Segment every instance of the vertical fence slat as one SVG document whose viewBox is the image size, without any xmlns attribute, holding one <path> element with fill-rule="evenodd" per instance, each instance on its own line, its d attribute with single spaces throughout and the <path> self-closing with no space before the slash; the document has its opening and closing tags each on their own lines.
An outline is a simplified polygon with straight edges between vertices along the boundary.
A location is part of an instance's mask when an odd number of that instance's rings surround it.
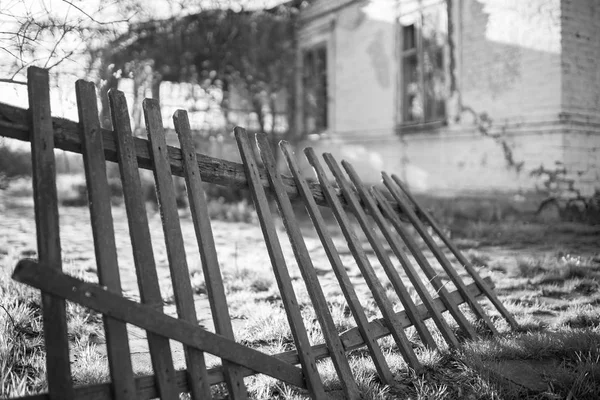
<svg viewBox="0 0 600 400">
<path fill-rule="evenodd" d="M 128 111 L 124 93 L 112 89 L 109 93 L 109 102 L 113 126 L 116 133 L 117 147 L 117 155 L 121 174 L 124 198 L 128 221 L 138 284 L 142 303 L 153 306 L 154 308 L 162 311 L 162 301 L 150 236 L 148 221 L 144 201 Z M 148 332 L 147 336 L 152 363 L 160 397 L 166 399 L 175 399 L 178 395 L 176 386 L 174 366 L 168 338 Z"/>
<path fill-rule="evenodd" d="M 384 320 L 388 323 L 390 331 L 399 348 L 400 352 L 408 364 L 410 366 L 417 371 L 423 370 L 403 329 L 402 323 L 394 312 L 392 304 L 387 296 L 384 288 L 379 280 L 364 251 L 352 227 L 352 225 L 334 189 L 326 175 L 325 171 L 312 148 L 306 148 L 304 152 L 315 171 L 319 180 L 323 193 L 337 220 L 354 258 L 370 289 L 376 302 L 382 313 Z"/>
<path fill-rule="evenodd" d="M 474 314 L 486 324 L 493 333 L 497 334 L 497 330 L 476 299 L 466 290 L 466 286 L 453 267 L 442 252 L 412 209 L 405 201 L 399 192 L 398 188 L 386 173 L 382 172 L 384 183 L 394 198 L 407 215 L 407 217 L 430 249 L 459 292 L 463 295 Z"/>
<path fill-rule="evenodd" d="M 198 323 L 194 304 L 193 293 L 178 212 L 172 175 L 168 160 L 167 147 L 159 104 L 156 99 L 144 99 L 143 108 L 146 128 L 151 148 L 154 165 L 153 170 L 154 174 L 167 254 L 177 312 L 180 319 L 196 324 Z M 206 364 L 203 352 L 184 345 L 184 350 L 187 368 L 188 382 L 192 399 L 204 399 L 212 397 L 206 368 Z"/>
<path fill-rule="evenodd" d="M 370 353 L 372 359 L 380 377 L 384 383 L 389 385 L 394 383 L 393 375 L 377 342 L 373 334 L 365 313 L 343 264 L 329 232 L 328 233 L 327 225 L 313 197 L 307 182 L 302 175 L 295 159 L 293 151 L 289 143 L 281 141 L 280 146 L 284 155 L 297 187 L 315 227 L 325 251 L 335 273 L 345 298 L 357 324 L 358 329 Z"/>
<path fill-rule="evenodd" d="M 387 217 L 392 223 L 395 228 L 398 223 L 396 215 L 389 204 L 377 189 L 373 187 L 370 192 L 377 202 L 383 211 L 383 215 L 379 214 L 375 219 L 381 230 L 388 241 L 392 250 L 401 262 L 407 275 L 413 284 L 414 287 L 442 335 L 448 344 L 453 347 L 457 347 L 459 344 L 456 337 L 440 312 L 434 305 L 434 301 L 431 295 L 428 291 L 416 270 L 403 251 L 400 243 L 396 237 L 392 234 L 391 230 L 383 218 L 383 216 Z M 409 250 L 415 259 L 423 256 L 418 247 L 412 242 L 406 244 Z"/>
<path fill-rule="evenodd" d="M 354 378 L 343 346 L 339 337 L 324 294 L 320 284 L 289 198 L 286 192 L 275 162 L 266 134 L 257 134 L 256 137 L 262 160 L 275 198 L 295 256 L 311 300 L 333 363 L 341 383 L 346 399 L 360 399 L 360 394 Z"/>
<path fill-rule="evenodd" d="M 111 210 L 111 196 L 107 178 L 104 153 L 97 150 L 103 148 L 102 136 L 98 114 L 96 93 L 94 83 L 77 80 L 76 85 L 76 92 L 78 113 L 81 127 L 82 150 L 90 212 L 91 223 L 99 282 L 109 290 L 121 295 L 121 285 L 115 241 L 115 235 Z M 114 396 L 118 400 L 130 399 L 135 396 L 136 391 L 129 346 L 126 324 L 103 315 L 103 319 L 106 338 L 107 354 Z"/>
<path fill-rule="evenodd" d="M 330 153 L 325 153 L 324 158 L 330 169 L 335 177 L 357 220 L 375 253 L 386 274 L 390 280 L 394 288 L 408 315 L 422 340 L 424 345 L 432 349 L 438 348 L 435 341 L 418 312 L 416 306 L 411 297 L 399 274 L 392 263 L 380 241 L 375 235 L 373 228 L 367 218 L 365 211 L 360 205 L 357 198 L 337 162 Z M 377 208 L 363 186 L 357 175 L 355 173 L 350 176 L 355 186 L 367 209 L 373 214 L 378 212 Z M 354 172 L 350 165 L 344 161 L 342 163 L 348 172 Z"/>
<path fill-rule="evenodd" d="M 480 289 L 488 298 L 510 325 L 514 329 L 518 329 L 519 325 L 511 314 L 500 301 L 494 292 L 485 282 L 462 253 L 443 231 L 429 213 L 423 209 L 397 176 L 392 175 L 392 178 L 401 189 L 412 204 L 414 208 L 434 230 L 438 236 L 446 245 L 471 276 Z"/>
<path fill-rule="evenodd" d="M 59 230 L 59 221 L 54 150 L 54 140 L 50 104 L 48 71 L 40 68 L 30 67 L 27 72 L 28 82 L 28 93 L 31 123 L 31 139 L 34 202 L 37 239 L 38 257 L 40 261 L 53 268 L 62 270 L 61 248 Z M 74 398 L 69 356 L 69 345 L 65 301 L 46 294 L 42 293 L 42 305 L 44 333 L 47 355 L 47 373 L 50 399 L 70 399 Z"/>
<path fill-rule="evenodd" d="M 276 231 L 274 222 L 260 177 L 253 151 L 246 131 L 238 127 L 234 129 L 236 139 L 258 216 L 282 299 L 301 363 L 310 392 L 317 399 L 325 398 L 325 391 L 317 369 L 315 359 L 302 318 L 281 247 Z"/>
<path fill-rule="evenodd" d="M 196 151 L 193 142 L 188 117 L 186 111 L 178 110 L 173 117 L 175 129 L 178 135 L 182 153 L 182 161 L 187 188 L 187 192 L 195 231 L 201 258 L 202 267 L 208 294 L 211 310 L 216 332 L 230 339 L 234 339 L 234 335 L 221 273 L 205 195 L 196 155 Z M 247 398 L 247 391 L 241 372 L 235 365 L 224 360 L 223 364 L 225 381 L 230 395 L 233 399 L 242 399 Z"/>
</svg>

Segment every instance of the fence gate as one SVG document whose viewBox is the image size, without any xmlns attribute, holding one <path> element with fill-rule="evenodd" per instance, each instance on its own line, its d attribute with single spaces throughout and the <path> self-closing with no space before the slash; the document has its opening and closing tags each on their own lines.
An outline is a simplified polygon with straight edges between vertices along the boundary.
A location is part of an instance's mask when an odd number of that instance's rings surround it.
<svg viewBox="0 0 600 400">
<path fill-rule="evenodd" d="M 181 392 L 189 392 L 193 399 L 211 398 L 211 385 L 225 383 L 231 399 L 248 398 L 243 377 L 259 373 L 306 390 L 315 400 L 327 397 L 317 366 L 318 359 L 331 358 L 347 399 L 361 398 L 347 355 L 350 350 L 366 347 L 383 382 L 393 385 L 393 375 L 376 340 L 391 334 L 407 364 L 418 373 L 422 368 L 404 330 L 413 325 L 425 346 L 434 349 L 437 345 L 425 321 L 430 317 L 448 345 L 454 347 L 460 343 L 445 318 L 453 318 L 465 336 L 472 339 L 478 334 L 473 324 L 458 307 L 465 302 L 484 328 L 493 335 L 498 331 L 476 297 L 484 294 L 513 328 L 518 325 L 492 291 L 490 281 L 482 278 L 395 175 L 381 174 L 385 187 L 366 187 L 351 164 L 342 160 L 341 165 L 329 154 L 323 154 L 324 165 L 311 147 L 304 150 L 307 161 L 313 167 L 319 182 L 305 180 L 290 143 L 279 143 L 291 176 L 281 175 L 265 134 L 255 136 L 260 156 L 258 161 L 253 141 L 242 127 L 234 130 L 242 161 L 242 165 L 195 154 L 187 112 L 177 111 L 173 118 L 180 145 L 179 149 L 166 144 L 158 102 L 147 98 L 143 104 L 148 140 L 133 137 L 124 93 L 117 91 L 108 92 L 113 131 L 100 128 L 94 84 L 82 80 L 75 83 L 80 124 L 51 117 L 47 71 L 31 67 L 28 71 L 29 112 L 0 104 L 0 134 L 32 142 L 34 196 L 39 260 L 20 260 L 12 277 L 41 290 L 48 368 L 49 393 L 32 397 L 56 399 L 92 398 L 97 399 L 159 398 L 176 399 Z M 236 342 L 232 326 L 202 184 L 203 180 L 214 183 L 249 187 L 295 344 L 296 351 L 268 355 Z M 62 274 L 54 157 L 54 147 L 83 154 L 99 283 L 93 284 Z M 103 314 L 111 382 L 81 387 L 72 386 L 64 299 L 86 306 Z M 293 198 L 299 198 L 309 214 L 357 326 L 338 334 L 292 206 Z M 176 203 L 172 175 L 184 176 L 216 333 L 199 328 Z M 141 300 L 137 302 L 122 297 L 105 161 L 118 162 Z M 153 170 L 178 318 L 164 315 L 139 174 L 140 167 Z M 326 343 L 310 345 L 267 196 L 268 192 L 275 201 Z M 368 320 L 318 206 L 329 206 L 381 313 L 382 319 Z M 154 376 L 133 376 L 126 322 L 146 330 Z M 357 233 L 364 235 L 405 310 L 396 312 Z M 406 221 L 415 229 L 457 289 L 450 293 L 407 229 Z M 474 280 L 467 286 L 427 229 L 427 224 Z M 184 346 L 187 370 L 175 371 L 168 340 L 180 341 Z M 417 305 L 389 254 L 388 245 L 421 301 Z M 210 353 L 224 360 L 221 367 L 207 369 L 203 353 Z M 430 293 L 429 285 L 438 295 L 434 298 Z"/>
</svg>

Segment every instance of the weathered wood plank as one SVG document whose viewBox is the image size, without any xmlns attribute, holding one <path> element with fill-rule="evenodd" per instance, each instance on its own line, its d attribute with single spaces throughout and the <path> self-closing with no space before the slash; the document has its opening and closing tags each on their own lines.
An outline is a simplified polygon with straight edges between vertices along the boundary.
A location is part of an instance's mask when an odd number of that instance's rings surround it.
<svg viewBox="0 0 600 400">
<path fill-rule="evenodd" d="M 129 323 L 151 332 L 158 337 L 167 337 L 184 344 L 220 357 L 301 388 L 306 386 L 304 380 L 302 371 L 293 365 L 274 357 L 235 342 L 220 335 L 207 331 L 196 324 L 169 316 L 149 305 L 138 303 L 111 292 L 98 285 L 72 277 L 31 260 L 21 260 L 13 272 L 13 279 L 40 289 L 50 294 L 72 301 L 116 319 Z M 174 397 L 160 398 L 170 399 L 179 398 Z M 175 378 L 172 383 L 176 383 Z"/>
<path fill-rule="evenodd" d="M 413 256 L 427 277 L 430 283 L 434 288 L 439 296 L 445 304 L 448 310 L 459 326 L 469 338 L 473 339 L 476 338 L 477 334 L 473 326 L 459 308 L 458 304 L 454 303 L 450 300 L 448 291 L 438 274 L 429 262 L 422 252 L 414 252 Z M 395 219 L 390 221 L 402 239 L 407 245 L 417 249 L 418 246 L 410 233 L 400 224 L 395 223 Z"/>
<path fill-rule="evenodd" d="M 285 157 L 289 168 L 300 192 L 305 205 L 312 220 L 331 265 L 340 285 L 342 291 L 356 322 L 361 335 L 368 349 L 381 380 L 385 383 L 389 385 L 394 383 L 393 375 L 378 344 L 373 335 L 366 315 L 339 255 L 328 230 L 327 225 L 313 197 L 307 184 L 306 180 L 302 174 L 294 156 L 294 153 L 289 143 L 282 141 L 280 146 Z"/>
<path fill-rule="evenodd" d="M 173 116 L 174 125 L 179 139 L 183 157 L 183 166 L 191 214 L 201 258 L 202 267 L 208 294 L 212 317 L 214 322 L 216 332 L 234 341 L 234 335 L 217 254 L 211 223 L 208 212 L 208 208 L 191 133 L 187 112 L 178 109 Z M 247 397 L 247 390 L 239 368 L 224 361 L 224 375 L 228 390 L 232 398 L 242 398 Z"/>
<path fill-rule="evenodd" d="M 382 210 L 383 214 L 377 213 L 375 220 L 397 258 L 399 259 L 406 273 L 420 297 L 423 303 L 427 308 L 439 330 L 450 347 L 457 347 L 459 344 L 458 340 L 447 323 L 444 318 L 433 305 L 433 298 L 416 270 L 402 249 L 402 247 L 396 236 L 392 233 L 390 228 L 386 223 L 384 216 L 391 222 L 396 229 L 404 229 L 401 225 L 397 216 L 393 211 L 382 194 L 373 186 L 370 192 L 379 206 Z M 423 257 L 423 254 L 413 240 L 406 244 L 413 257 Z"/>
<path fill-rule="evenodd" d="M 339 202 L 331 184 L 313 149 L 307 147 L 304 152 L 309 162 L 313 167 L 322 186 L 323 191 L 336 218 L 352 254 L 372 293 L 375 300 L 390 328 L 391 333 L 398 346 L 403 357 L 412 368 L 418 371 L 423 370 L 396 314 L 394 313 L 393 306 L 387 295 L 385 290 L 369 261 L 354 231 L 348 216 Z M 348 201 L 356 200 L 352 196 Z"/>
<path fill-rule="evenodd" d="M 99 283 L 103 286 L 117 294 L 121 294 L 121 284 L 115 240 L 115 235 L 111 210 L 111 196 L 106 173 L 106 166 L 103 153 L 97 150 L 103 148 L 98 114 L 95 87 L 93 83 L 79 80 L 76 83 L 76 96 L 80 123 L 82 127 L 82 146 L 84 166 L 89 203 L 91 224 Z M 132 398 L 136 393 L 127 331 L 125 323 L 103 316 L 103 320 L 106 336 L 107 354 L 111 379 L 114 386 L 114 395 L 117 400 L 124 400 Z"/>
<path fill-rule="evenodd" d="M 110 383 L 104 383 L 77 387 L 75 388 L 76 398 L 83 400 L 111 400 Z M 152 399 L 158 397 L 154 376 L 136 376 L 137 398 L 141 400 Z M 346 350 L 350 351 L 364 346 L 363 337 L 358 328 L 351 328 L 340 335 Z M 388 327 L 383 318 L 369 322 L 369 328 L 376 339 L 384 337 L 390 334 Z M 299 364 L 298 352 L 290 351 L 274 355 L 277 359 L 293 364 Z M 221 367 L 209 369 L 209 380 L 211 385 L 222 383 L 224 379 Z M 176 378 L 177 386 L 181 392 L 188 390 L 185 371 L 176 371 Z M 326 345 L 320 344 L 311 347 L 317 359 L 322 359 L 328 357 L 328 350 Z M 18 398 L 22 400 L 49 400 L 49 394 L 40 394 Z M 411 323 L 403 310 L 397 314 L 404 328 L 410 327 Z M 466 287 L 472 295 L 477 297 L 483 294 L 474 282 Z M 465 301 L 457 291 L 452 291 L 450 295 L 451 300 L 459 305 Z M 438 298 L 434 298 L 434 305 L 439 312 L 446 311 L 445 304 Z M 423 319 L 429 318 L 427 309 L 423 304 L 418 305 L 419 312 Z M 250 369 L 242 368 L 242 373 L 245 377 L 255 373 Z M 489 287 L 493 288 L 493 284 L 488 276 L 483 280 Z"/>
<path fill-rule="evenodd" d="M 392 175 L 392 178 L 401 189 L 412 204 L 416 212 L 420 213 L 420 219 L 430 225 L 439 237 L 446 245 L 475 281 L 479 287 L 510 325 L 515 330 L 520 327 L 510 312 L 504 306 L 493 291 L 485 283 L 481 277 L 462 253 L 448 237 L 429 213 L 422 208 L 410 192 L 396 175 Z"/>
<path fill-rule="evenodd" d="M 198 167 L 203 181 L 229 187 L 249 187 L 247 182 L 242 164 L 219 159 L 201 154 L 197 154 Z M 24 141 L 30 141 L 29 127 L 27 110 L 5 104 L 0 103 L 0 135 Z M 81 153 L 80 125 L 75 122 L 62 118 L 52 117 L 55 144 L 56 148 L 71 152 Z M 152 169 L 152 161 L 147 140 L 135 137 L 133 141 L 139 167 L 145 169 Z M 117 162 L 116 152 L 117 146 L 114 131 L 102 129 L 103 142 L 106 161 Z M 169 162 L 173 175 L 183 176 L 182 155 L 178 148 L 168 146 Z M 282 176 L 286 190 L 291 199 L 300 196 L 292 177 Z M 309 181 L 308 184 L 318 205 L 327 205 L 318 183 Z M 259 168 L 260 182 L 266 190 L 270 190 L 264 169 Z M 343 206 L 347 205 L 342 195 L 338 194 L 339 199 Z M 402 212 L 392 200 L 392 205 L 397 212 Z"/>
<path fill-rule="evenodd" d="M 122 182 L 125 206 L 128 219 L 129 232 L 133 251 L 133 255 L 141 301 L 145 304 L 149 305 L 162 312 L 162 301 L 149 229 L 147 216 L 142 191 L 135 150 L 133 146 L 133 139 L 127 106 L 124 95 L 121 91 L 110 90 L 109 95 L 109 103 L 113 126 L 117 134 L 117 153 Z M 169 399 L 176 398 L 178 394 L 174 385 L 174 367 L 168 338 L 149 332 L 147 336 L 153 369 L 156 377 L 161 398 Z"/>
<path fill-rule="evenodd" d="M 259 151 L 279 208 L 282 219 L 296 259 L 314 309 L 326 343 L 330 351 L 331 358 L 341 383 L 345 398 L 358 400 L 361 396 L 343 347 L 339 337 L 324 294 L 319 282 L 318 278 L 290 200 L 285 192 L 267 136 L 260 133 L 256 135 Z"/>
<path fill-rule="evenodd" d="M 296 346 L 309 391 L 316 399 L 325 398 L 325 392 L 311 349 L 306 330 L 291 281 L 289 273 L 277 234 L 273 217 L 270 210 L 266 194 L 260 181 L 257 166 L 248 136 L 245 130 L 240 128 L 235 128 L 234 130 L 240 153 L 250 186 L 252 196 L 268 251 L 287 317 Z"/>
<path fill-rule="evenodd" d="M 431 349 L 436 349 L 437 345 L 432 335 L 424 323 L 419 317 L 416 311 L 416 307 L 411 297 L 398 272 L 394 266 L 382 244 L 375 234 L 372 226 L 368 220 L 365 211 L 361 208 L 354 208 L 354 214 L 385 272 L 393 286 L 409 317 L 413 318 L 413 326 L 415 327 L 425 346 Z M 360 178 L 352 166 L 346 161 L 342 161 L 342 165 L 348 174 L 358 194 L 366 206 L 368 211 L 375 220 L 384 224 L 383 219 L 374 201 L 363 184 Z M 348 199 L 354 197 L 349 184 L 346 180 L 337 162 L 330 153 L 325 153 L 324 158 L 330 169 L 337 180 L 345 195 L 349 193 L 346 197 L 350 204 L 357 204 L 359 203 Z"/>
<path fill-rule="evenodd" d="M 481 306 L 473 297 L 468 294 L 464 283 L 453 266 L 429 234 L 425 226 L 421 222 L 412 209 L 405 201 L 402 197 L 399 189 L 385 172 L 382 172 L 384 183 L 397 202 L 404 208 L 408 218 L 412 223 L 416 230 L 432 252 L 459 292 L 461 292 L 467 299 L 467 303 L 477 318 L 483 321 L 493 334 L 498 334 L 494 325 Z"/>
<path fill-rule="evenodd" d="M 173 181 L 166 151 L 167 147 L 158 100 L 154 99 L 144 99 L 143 104 L 143 109 L 147 133 L 151 146 L 154 165 L 153 171 L 156 184 L 157 198 L 160 211 L 171 278 L 177 313 L 180 319 L 187 321 L 194 325 L 198 324 L 185 248 L 179 218 Z M 208 379 L 204 354 L 196 349 L 184 345 L 184 352 L 186 363 L 191 397 L 196 400 L 212 398 L 210 387 Z"/>
<path fill-rule="evenodd" d="M 31 146 L 33 181 L 33 189 L 38 258 L 50 268 L 62 270 L 61 247 L 59 229 L 59 221 L 54 152 L 54 137 L 52 131 L 48 71 L 40 68 L 30 67 L 27 72 L 28 80 L 28 92 L 30 112 Z M 42 292 L 42 305 L 44 336 L 46 347 L 47 376 L 50 396 L 53 400 L 74 398 L 69 357 L 69 345 L 65 304 L 64 300 L 55 298 Z"/>
</svg>

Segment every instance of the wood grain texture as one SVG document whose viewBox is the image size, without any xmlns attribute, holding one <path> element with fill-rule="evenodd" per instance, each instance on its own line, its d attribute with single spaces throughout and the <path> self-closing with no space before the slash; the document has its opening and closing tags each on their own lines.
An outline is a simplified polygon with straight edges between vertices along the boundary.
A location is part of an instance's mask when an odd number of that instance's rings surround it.
<svg viewBox="0 0 600 400">
<path fill-rule="evenodd" d="M 216 158 L 201 154 L 197 154 L 198 167 L 204 182 L 231 187 L 249 187 L 247 182 L 242 164 Z M 25 141 L 30 141 L 29 127 L 27 110 L 5 104 L 0 103 L 0 130 L 3 136 Z M 56 148 L 71 152 L 81 153 L 80 125 L 76 122 L 61 118 L 53 117 L 52 122 Z M 152 161 L 147 140 L 135 137 L 133 141 L 139 168 L 152 169 Z M 117 162 L 117 146 L 115 132 L 107 129 L 102 129 L 103 142 L 106 161 Z M 169 161 L 173 175 L 183 176 L 182 155 L 178 148 L 168 146 Z M 317 182 L 308 182 L 309 186 L 318 205 L 327 205 Z M 291 199 L 296 198 L 299 194 L 291 177 L 282 176 L 286 190 Z M 259 168 L 260 181 L 266 191 L 270 190 L 264 169 Z M 338 194 L 341 203 L 346 207 L 346 202 L 340 194 Z M 392 202 L 394 209 L 400 213 L 400 209 Z"/>
<path fill-rule="evenodd" d="M 142 191 L 130 122 L 124 93 L 112 89 L 109 93 L 109 103 L 113 126 L 117 134 L 117 153 L 122 183 L 125 206 L 128 220 L 129 230 L 137 279 L 142 303 L 149 305 L 162 312 L 162 299 L 159 286 L 144 200 Z M 169 342 L 167 338 L 148 332 L 147 337 L 153 369 L 156 377 L 161 398 L 170 399 L 178 397 L 178 393 L 174 384 L 174 366 Z"/>
<path fill-rule="evenodd" d="M 177 207 L 175 192 L 166 150 L 166 142 L 158 100 L 146 98 L 143 102 L 143 110 L 147 133 L 151 146 L 158 203 L 161 217 L 168 261 L 176 307 L 179 318 L 196 325 L 198 324 L 193 295 L 191 281 Z M 191 397 L 196 400 L 212 398 L 210 387 L 208 379 L 204 354 L 196 349 L 184 345 L 184 352 L 188 375 Z"/>
<path fill-rule="evenodd" d="M 254 154 L 246 131 L 237 127 L 234 131 L 240 153 L 250 186 L 252 196 L 275 276 L 280 292 L 288 321 L 296 346 L 309 391 L 314 398 L 325 398 L 325 391 L 316 364 L 294 290 L 286 263 L 277 234 L 273 217 L 270 210 L 265 191 L 261 183 Z"/>
<path fill-rule="evenodd" d="M 412 223 L 416 230 L 432 252 L 459 292 L 461 292 L 467 299 L 467 303 L 477 318 L 483 321 L 489 330 L 494 334 L 498 334 L 498 332 L 488 316 L 479 303 L 467 293 L 465 284 L 458 274 L 456 270 L 433 239 L 429 234 L 426 227 L 422 223 L 408 204 L 404 201 L 398 188 L 386 173 L 382 172 L 384 183 L 392 195 L 401 206 L 405 208 L 408 218 Z"/>
<path fill-rule="evenodd" d="M 191 214 L 201 258 L 202 267 L 208 294 L 209 301 L 216 332 L 234 341 L 234 335 L 221 273 L 205 195 L 189 124 L 187 113 L 179 109 L 173 116 L 174 125 L 179 139 L 183 157 L 183 166 Z M 223 364 L 226 384 L 231 397 L 235 399 L 242 399 L 247 397 L 247 391 L 240 369 L 224 360 Z"/>
<path fill-rule="evenodd" d="M 76 387 L 75 391 L 77 399 L 86 400 L 112 400 L 109 383 L 96 384 Z M 136 377 L 137 399 L 146 400 L 157 398 L 158 393 L 154 376 L 150 375 Z M 364 346 L 363 337 L 358 328 L 351 328 L 340 335 L 347 352 Z M 377 339 L 391 334 L 387 324 L 383 319 L 376 319 L 369 323 L 371 331 Z M 296 351 L 287 351 L 273 356 L 291 364 L 299 364 L 299 358 Z M 209 369 L 209 380 L 212 385 L 225 382 L 221 367 Z M 185 371 L 176 371 L 176 384 L 181 392 L 188 391 L 186 373 Z M 328 357 L 328 350 L 326 344 L 319 344 L 311 347 L 316 359 L 322 359 Z M 404 328 L 409 327 L 411 323 L 403 310 L 396 313 Z M 48 393 L 22 397 L 21 400 L 49 400 Z M 476 284 L 472 283 L 466 287 L 473 296 L 479 296 L 483 294 Z M 457 291 L 452 291 L 449 298 L 457 304 L 462 304 L 464 300 Z M 446 311 L 445 304 L 438 298 L 434 298 L 434 306 L 441 312 Z M 427 309 L 422 304 L 417 307 L 423 319 L 429 318 Z M 246 368 L 241 368 L 243 377 L 252 375 L 256 372 Z M 488 276 L 483 280 L 489 288 L 493 288 L 493 284 Z"/>
<path fill-rule="evenodd" d="M 116 319 L 132 324 L 153 333 L 159 337 L 167 337 L 199 350 L 213 354 L 298 387 L 305 387 L 302 371 L 293 365 L 277 358 L 237 343 L 220 335 L 210 332 L 195 324 L 169 316 L 151 306 L 135 302 L 113 293 L 96 284 L 86 282 L 30 260 L 22 260 L 14 270 L 13 279 L 37 288 L 56 296 L 72 301 Z M 171 397 L 160 397 L 167 399 L 174 399 Z"/>
<path fill-rule="evenodd" d="M 441 280 L 438 273 L 431 265 L 425 256 L 420 252 L 413 254 L 416 261 L 424 272 L 439 296 L 445 303 L 448 310 L 459 326 L 470 339 L 476 338 L 477 334 L 473 326 L 459 308 L 457 304 L 453 303 L 449 298 L 449 293 L 444 284 Z M 391 222 L 398 233 L 405 243 L 413 247 L 419 247 L 409 232 L 400 225 L 395 224 L 393 219 Z"/>
<path fill-rule="evenodd" d="M 392 175 L 392 178 L 395 182 L 402 190 L 411 203 L 415 210 L 419 214 L 419 218 L 431 226 L 438 236 L 450 250 L 459 262 L 471 276 L 476 283 L 510 325 L 515 330 L 519 329 L 519 325 L 510 312 L 504 306 L 493 291 L 486 284 L 483 279 L 473 267 L 463 254 L 444 232 L 430 214 L 420 206 L 410 192 L 402 182 L 396 175 Z"/>
<path fill-rule="evenodd" d="M 103 146 L 97 107 L 95 87 L 93 83 L 80 80 L 76 81 L 76 96 L 80 123 L 82 127 L 82 146 L 83 158 L 90 212 L 91 225 L 94 244 L 95 257 L 100 285 L 117 294 L 121 294 L 121 284 L 115 240 L 115 235 L 111 207 L 111 196 L 106 171 L 106 166 L 103 152 L 99 151 Z M 114 395 L 116 400 L 126 400 L 134 396 L 136 391 L 130 354 L 129 342 L 125 323 L 103 316 L 104 325 L 110 374 L 114 387 Z"/>
<path fill-rule="evenodd" d="M 379 238 L 376 236 L 372 226 L 368 220 L 365 211 L 361 208 L 355 208 L 354 214 L 367 238 L 385 272 L 393 286 L 408 315 L 413 319 L 413 324 L 425 346 L 431 349 L 436 349 L 437 345 L 430 332 L 423 321 L 419 318 L 414 301 L 412 299 L 398 272 L 390 259 Z M 346 171 L 355 187 L 357 192 L 371 215 L 376 222 L 385 225 L 383 218 L 376 204 L 351 164 L 346 161 L 342 161 L 342 165 Z M 345 180 L 343 173 L 335 160 L 330 154 L 326 154 L 324 158 L 341 187 L 349 187 L 347 182 L 339 182 Z"/>
<path fill-rule="evenodd" d="M 345 398 L 358 400 L 361 396 L 352 372 L 342 344 L 339 338 L 335 324 L 329 310 L 328 304 L 322 289 L 292 206 L 291 202 L 286 193 L 266 134 L 256 134 L 259 151 L 279 208 L 282 219 L 296 259 L 326 343 L 330 351 L 330 355 L 341 384 Z"/>
<path fill-rule="evenodd" d="M 390 207 L 383 195 L 374 187 L 369 191 L 384 214 L 378 214 L 375 220 L 385 237 L 394 253 L 401 263 L 405 272 L 411 281 L 421 300 L 427 309 L 439 330 L 450 347 L 458 347 L 458 340 L 440 312 L 433 306 L 433 298 L 416 270 L 402 249 L 402 245 L 394 234 L 393 234 L 384 217 L 388 219 L 396 229 L 404 229 L 396 215 Z M 424 257 L 421 251 L 408 234 L 410 241 L 406 245 L 413 257 L 418 258 Z"/>
<path fill-rule="evenodd" d="M 33 189 L 38 258 L 52 268 L 62 270 L 61 251 L 54 151 L 54 138 L 52 130 L 48 71 L 40 68 L 30 67 L 27 72 L 28 82 L 29 111 L 30 111 L 28 128 L 31 132 L 31 148 L 33 180 Z M 46 362 L 50 397 L 54 400 L 63 399 L 73 399 L 74 395 L 69 358 L 69 345 L 65 304 L 64 300 L 42 293 L 42 304 L 44 335 L 47 355 Z"/>
<path fill-rule="evenodd" d="M 368 349 L 381 380 L 386 384 L 393 384 L 394 380 L 393 375 L 373 334 L 363 308 L 359 300 L 353 285 L 348 275 L 328 230 L 327 225 L 315 201 L 304 177 L 300 171 L 290 144 L 282 141 L 280 146 L 285 157 L 289 168 L 299 190 L 307 210 L 318 234 L 324 249 L 339 283 L 348 305 L 354 317 L 361 335 Z"/>
<path fill-rule="evenodd" d="M 333 186 L 327 177 L 325 171 L 312 148 L 306 148 L 304 152 L 309 162 L 313 167 L 322 186 L 322 189 L 337 220 L 351 252 L 367 284 L 373 295 L 374 299 L 381 311 L 384 318 L 389 325 L 391 333 L 399 348 L 400 352 L 409 365 L 417 371 L 423 370 L 397 316 L 393 310 L 393 306 L 386 293 L 385 289 L 378 278 L 366 255 L 364 250 L 358 239 L 350 221 L 347 215 L 334 192 Z M 349 197 L 348 201 L 357 200 L 353 197 Z"/>
</svg>

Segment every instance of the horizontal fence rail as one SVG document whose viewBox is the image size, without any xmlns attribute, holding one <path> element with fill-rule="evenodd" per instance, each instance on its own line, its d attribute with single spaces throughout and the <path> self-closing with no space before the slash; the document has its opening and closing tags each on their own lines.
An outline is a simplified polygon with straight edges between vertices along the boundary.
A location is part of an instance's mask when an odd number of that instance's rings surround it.
<svg viewBox="0 0 600 400">
<path fill-rule="evenodd" d="M 228 187 L 247 188 L 248 186 L 243 164 L 216 158 L 198 153 L 197 158 L 202 181 Z M 1 136 L 28 142 L 30 141 L 30 131 L 28 110 L 6 104 L 0 102 L 0 126 Z M 55 148 L 74 153 L 82 154 L 82 142 L 80 134 L 81 127 L 79 123 L 64 118 L 52 117 L 52 123 L 54 134 Z M 134 146 L 137 158 L 138 168 L 153 170 L 153 160 L 148 140 L 134 136 Z M 114 131 L 101 128 L 106 161 L 117 162 L 117 143 Z M 181 149 L 172 146 L 168 146 L 167 152 L 172 175 L 184 177 Z M 282 175 L 283 186 L 290 199 L 301 197 L 293 177 Z M 315 200 L 319 205 L 328 206 L 319 183 L 311 180 L 308 184 Z M 259 167 L 260 180 L 263 187 L 268 191 L 272 192 L 265 168 Z M 396 202 L 390 199 L 390 203 L 396 212 L 404 217 L 402 210 Z M 347 203 L 342 195 L 338 192 L 338 197 L 343 205 L 347 208 Z"/>
</svg>

